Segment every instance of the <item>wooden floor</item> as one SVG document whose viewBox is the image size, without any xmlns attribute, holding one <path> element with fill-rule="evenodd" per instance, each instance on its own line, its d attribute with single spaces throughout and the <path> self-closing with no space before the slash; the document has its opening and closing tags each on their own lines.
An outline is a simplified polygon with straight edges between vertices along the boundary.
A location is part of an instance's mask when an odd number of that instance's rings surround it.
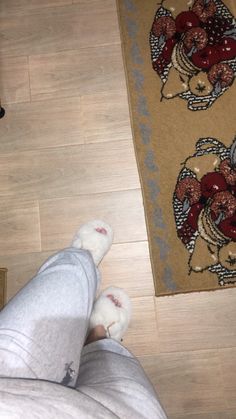
<svg viewBox="0 0 236 419">
<path fill-rule="evenodd" d="M 75 230 L 80 224 L 96 217 L 102 218 L 111 224 L 115 231 L 115 243 L 102 264 L 103 287 L 114 284 L 125 288 L 132 298 L 134 310 L 132 324 L 124 342 L 139 358 L 157 389 L 159 396 L 171 419 L 236 419 L 236 289 L 155 299 L 140 186 L 133 149 L 115 0 L 0 0 L 0 67 L 0 94 L 7 114 L 0 122 L 0 267 L 8 267 L 8 299 L 30 279 L 44 259 L 53 252 L 69 244 Z"/>
</svg>

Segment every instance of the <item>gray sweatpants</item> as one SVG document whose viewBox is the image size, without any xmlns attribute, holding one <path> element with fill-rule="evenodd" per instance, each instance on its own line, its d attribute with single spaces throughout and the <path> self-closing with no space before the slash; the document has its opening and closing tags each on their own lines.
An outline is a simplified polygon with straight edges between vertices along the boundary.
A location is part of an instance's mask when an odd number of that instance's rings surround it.
<svg viewBox="0 0 236 419">
<path fill-rule="evenodd" d="M 45 262 L 35 277 L 12 299 L 0 313 L 0 377 L 6 377 L 43 380 L 61 384 L 75 389 L 106 407 L 110 412 L 118 417 L 139 417 L 136 412 L 140 412 L 140 417 L 155 418 L 166 418 L 164 413 L 158 401 L 154 390 L 138 361 L 121 345 L 111 339 L 106 339 L 92 343 L 84 347 L 90 317 L 94 301 L 100 282 L 100 276 L 89 252 L 72 248 L 68 248 L 58 253 Z"/>
</svg>

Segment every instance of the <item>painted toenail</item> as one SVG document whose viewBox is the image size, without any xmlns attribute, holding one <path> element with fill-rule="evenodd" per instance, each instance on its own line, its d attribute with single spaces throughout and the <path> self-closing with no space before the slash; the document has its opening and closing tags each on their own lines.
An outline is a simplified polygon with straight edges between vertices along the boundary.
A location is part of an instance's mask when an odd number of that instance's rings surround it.
<svg viewBox="0 0 236 419">
<path fill-rule="evenodd" d="M 111 294 L 108 294 L 107 297 L 108 298 L 116 305 L 114 306 L 121 308 L 122 306 L 120 302 L 117 298 L 113 297 L 115 296 Z"/>
<path fill-rule="evenodd" d="M 107 235 L 107 230 L 104 228 L 99 228 L 99 227 L 95 229 L 96 231 L 102 234 Z"/>
</svg>

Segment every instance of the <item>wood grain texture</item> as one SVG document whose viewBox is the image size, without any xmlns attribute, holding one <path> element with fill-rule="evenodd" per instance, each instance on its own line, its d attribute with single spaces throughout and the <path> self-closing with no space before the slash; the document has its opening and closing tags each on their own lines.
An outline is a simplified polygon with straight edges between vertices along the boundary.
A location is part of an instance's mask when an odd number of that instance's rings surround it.
<svg viewBox="0 0 236 419">
<path fill-rule="evenodd" d="M 0 152 L 1 154 L 45 148 L 84 143 L 84 139 L 81 120 L 81 111 L 80 98 L 69 98 L 62 100 L 52 100 L 40 102 L 5 105 L 6 115 L 1 121 L 1 133 Z"/>
<path fill-rule="evenodd" d="M 147 242 L 138 242 L 134 243 L 114 244 L 99 267 L 101 274 L 101 290 L 111 286 L 118 286 L 125 289 L 131 298 L 151 296 L 154 294 L 154 290 L 151 270 Z M 0 266 L 7 266 L 8 270 L 8 299 L 12 297 L 18 291 L 34 276 L 41 265 L 50 255 L 60 248 L 45 252 L 36 252 L 24 254 L 10 255 L 0 255 Z"/>
<path fill-rule="evenodd" d="M 205 414 L 199 413 L 201 414 L 192 414 L 182 415 L 184 414 L 178 415 L 169 415 L 169 419 L 235 419 L 236 417 L 236 411 L 220 411 L 222 412 L 203 413 Z"/>
<path fill-rule="evenodd" d="M 91 143 L 113 141 L 118 141 L 126 139 L 132 139 L 132 135 L 131 131 L 127 96 L 126 91 L 123 89 L 119 91 L 102 92 L 98 94 L 84 95 L 81 100 L 82 117 L 83 125 L 83 133 L 86 143 Z"/>
<path fill-rule="evenodd" d="M 9 56 L 32 55 L 49 53 L 53 52 L 83 48 L 91 46 L 106 45 L 120 42 L 118 27 L 115 17 L 116 16 L 115 3 L 111 0 L 104 0 L 99 2 L 92 1 L 58 7 L 32 9 L 30 14 L 22 14 L 19 19 L 18 14 L 12 14 L 6 19 L 0 15 L 0 21 L 2 37 L 1 40 L 1 54 Z M 14 26 L 14 32 L 11 30 Z"/>
<path fill-rule="evenodd" d="M 155 312 L 154 297 L 142 297 L 133 299 L 132 300 L 132 312 L 133 312 L 130 326 L 127 332 L 124 337 L 123 344 L 128 347 L 130 351 L 134 353 L 135 356 L 141 356 L 157 354 L 158 352 L 158 337 L 156 319 Z"/>
<path fill-rule="evenodd" d="M 8 270 L 7 277 L 8 277 L 7 296 L 7 300 L 13 297 L 36 273 L 40 267 L 53 252 L 29 252 L 29 253 L 13 255 L 4 255 L 0 254 L 0 266 L 6 266 Z"/>
<path fill-rule="evenodd" d="M 31 56 L 29 62 L 32 100 L 42 100 L 50 98 L 60 98 L 72 96 L 98 93 L 105 92 L 112 90 L 125 91 L 125 78 L 120 45 L 113 45 L 112 47 L 106 46 L 98 47 L 93 47 L 86 49 L 67 51 L 56 53 Z"/>
<path fill-rule="evenodd" d="M 102 288 L 105 288 L 109 286 L 118 286 L 125 289 L 131 297 L 154 296 L 154 287 L 149 255 L 148 244 L 147 242 L 133 242 L 135 243 L 114 244 L 100 265 L 100 269 L 102 276 Z"/>
<path fill-rule="evenodd" d="M 46 200 L 40 202 L 41 235 L 42 239 L 42 250 L 47 251 L 53 249 L 62 248 L 68 246 L 75 232 L 80 225 L 94 218 L 106 220 L 112 227 L 114 231 L 114 243 L 123 243 L 139 241 L 144 241 L 147 237 L 144 216 L 141 192 L 140 190 L 134 190 L 132 191 L 126 191 L 80 196 L 57 200 Z"/>
<path fill-rule="evenodd" d="M 236 348 L 230 348 L 228 349 L 222 349 L 219 351 L 220 359 L 220 363 L 223 379 L 223 385 L 224 393 L 228 408 L 236 410 L 236 400 L 235 396 L 236 390 L 236 379 L 235 381 L 236 373 Z"/>
<path fill-rule="evenodd" d="M 40 227 L 38 203 L 34 201 L 7 201 L 1 200 L 0 207 L 0 251 L 1 255 L 24 253 L 35 251 L 40 251 L 41 249 Z"/>
<path fill-rule="evenodd" d="M 195 293 L 170 297 L 156 299 L 157 319 L 158 317 L 160 340 L 160 348 L 161 352 L 183 351 L 186 350 L 198 350 L 206 348 L 220 348 L 236 346 L 236 322 L 234 313 L 236 301 L 236 289 L 229 289 L 227 290 L 222 290 L 209 293 Z"/>
<path fill-rule="evenodd" d="M 1 0 L 0 5 L 0 17 L 5 17 L 9 18 L 9 17 L 12 13 L 15 17 L 15 15 L 19 15 L 32 13 L 32 10 L 51 7 L 55 8 L 55 7 L 64 5 L 68 5 L 72 4 L 72 0 L 16 0 Z"/>
<path fill-rule="evenodd" d="M 89 1 L 87 0 L 72 0 L 73 5 L 74 4 L 82 3 L 86 3 Z M 116 3 L 115 0 L 112 0 L 115 6 Z M 102 0 L 97 0 L 95 1 L 99 2 Z"/>
<path fill-rule="evenodd" d="M 174 354 L 167 354 L 151 357 L 141 357 L 141 362 L 143 366 L 157 390 L 161 401 L 166 409 L 168 414 L 177 414 L 181 415 L 197 413 L 201 413 L 203 419 L 205 413 L 226 411 L 227 407 L 222 388 L 223 383 L 221 371 L 219 363 L 219 356 L 217 351 L 199 351 L 195 352 L 189 352 Z"/>
<path fill-rule="evenodd" d="M 49 100 L 18 104 L 10 104 L 5 106 L 6 114 L 4 118 L 1 122 L 1 132 L 0 153 L 2 154 L 20 151 L 34 150 L 53 147 L 78 144 L 89 143 L 121 141 L 127 139 L 132 140 L 126 91 L 121 91 L 107 92 L 95 95 L 90 95 L 81 97 L 73 97 L 61 99 Z"/>
<path fill-rule="evenodd" d="M 114 244 L 100 266 L 102 277 L 102 289 L 112 285 L 124 287 L 132 299 L 133 305 L 132 323 L 123 342 L 141 361 L 156 388 L 170 419 L 236 419 L 235 395 L 236 387 L 236 352 L 235 294 L 234 290 L 160 298 L 154 304 L 152 279 L 142 198 L 131 138 L 125 81 L 114 0 L 1 0 L 0 5 L 0 18 L 5 37 L 0 45 L 1 59 L 0 86 L 2 99 L 6 109 L 6 117 L 1 120 L 0 165 L 0 267 L 8 267 L 8 299 L 15 295 L 35 274 L 42 263 L 55 251 L 69 245 L 74 233 L 81 224 L 93 218 L 101 218 L 111 224 L 115 232 Z"/>
<path fill-rule="evenodd" d="M 6 302 L 7 288 L 7 269 L 5 268 L 0 268 L 0 310 L 3 308 Z"/>
<path fill-rule="evenodd" d="M 15 103 L 26 102 L 30 101 L 29 75 L 28 62 L 28 58 L 23 56 L 21 57 L 0 57 L 0 86 L 1 98 L 2 104 L 11 103 Z"/>
<path fill-rule="evenodd" d="M 107 191 L 123 190 L 125 183 L 126 189 L 133 189 L 139 187 L 139 180 L 131 141 L 124 141 L 121 143 L 113 142 L 107 143 L 105 149 L 102 144 L 70 146 L 32 151 L 15 154 L 0 155 L 0 164 L 1 168 L 0 179 L 0 196 L 19 196 L 25 199 L 36 199 L 59 198 L 73 195 L 95 193 Z"/>
</svg>

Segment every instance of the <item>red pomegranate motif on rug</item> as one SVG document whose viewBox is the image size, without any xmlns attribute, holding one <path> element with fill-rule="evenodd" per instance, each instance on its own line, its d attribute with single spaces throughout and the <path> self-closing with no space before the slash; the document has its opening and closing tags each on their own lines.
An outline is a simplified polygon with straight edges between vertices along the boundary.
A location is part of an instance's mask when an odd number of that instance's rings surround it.
<svg viewBox="0 0 236 419">
<path fill-rule="evenodd" d="M 236 283 L 236 138 L 229 148 L 217 139 L 211 138 L 204 138 L 197 141 L 195 154 L 186 159 L 178 177 L 173 198 L 173 204 L 177 235 L 189 252 L 189 271 L 202 272 L 207 270 L 218 275 L 219 285 Z"/>
<path fill-rule="evenodd" d="M 189 110 L 204 110 L 208 108 L 233 84 L 236 70 L 236 26 L 234 18 L 228 9 L 221 0 L 204 0 L 186 1 L 186 7 L 190 9 L 182 11 L 178 10 L 177 0 L 164 0 L 156 13 L 150 34 L 150 43 L 153 68 L 162 80 L 161 99 L 172 99 L 178 97 L 187 100 Z"/>
</svg>

